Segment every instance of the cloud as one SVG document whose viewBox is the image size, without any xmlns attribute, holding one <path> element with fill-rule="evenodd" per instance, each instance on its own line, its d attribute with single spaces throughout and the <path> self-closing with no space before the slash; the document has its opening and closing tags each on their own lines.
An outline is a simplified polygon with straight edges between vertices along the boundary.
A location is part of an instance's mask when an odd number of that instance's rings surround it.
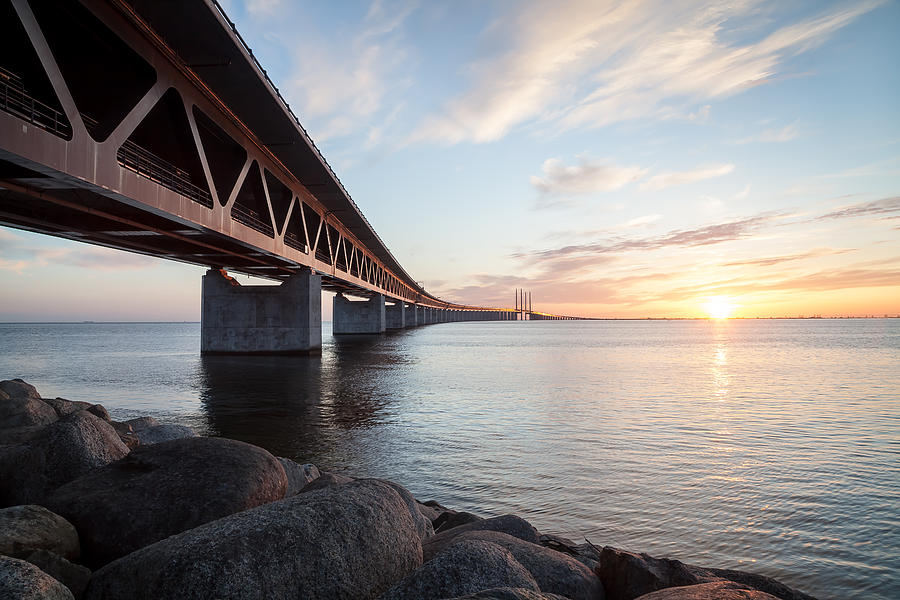
<svg viewBox="0 0 900 600">
<path fill-rule="evenodd" d="M 551 3 L 525 3 L 484 30 L 485 47 L 497 49 L 469 64 L 470 88 L 448 101 L 440 111 L 426 117 L 410 137 L 412 141 L 462 142 L 490 142 L 501 138 L 518 125 L 541 123 L 552 125 L 553 130 L 602 126 L 638 118 L 670 118 L 699 109 L 698 117 L 702 120 L 710 100 L 727 97 L 779 76 L 787 59 L 817 47 L 856 18 L 883 3 L 875 0 L 841 4 L 815 16 L 770 31 L 734 31 L 731 24 L 742 18 L 756 16 L 759 2 L 749 0 L 727 3 L 709 0 L 688 4 L 663 0 L 621 3 L 610 0 L 570 0 Z M 755 41 L 737 42 L 754 37 Z"/>
<path fill-rule="evenodd" d="M 577 165 L 566 166 L 557 158 L 548 159 L 542 164 L 543 177 L 533 175 L 530 179 L 531 185 L 543 195 L 578 195 L 616 190 L 643 177 L 648 170 L 635 166 L 622 167 L 580 157 Z"/>
<path fill-rule="evenodd" d="M 722 176 L 732 172 L 735 168 L 733 164 L 726 164 L 722 165 L 701 168 L 690 171 L 674 172 L 668 172 L 653 176 L 646 182 L 640 185 L 640 190 L 658 191 L 670 187 L 692 183 L 703 180 Z"/>
<path fill-rule="evenodd" d="M 402 26 L 415 9 L 414 2 L 383 2 L 375 0 L 361 21 L 347 26 L 347 30 L 326 33 L 310 27 L 299 27 L 297 23 L 305 23 L 300 5 L 292 5 L 285 14 L 265 14 L 259 25 L 266 28 L 266 35 L 280 46 L 288 73 L 284 78 L 283 93 L 297 109 L 297 115 L 319 143 L 359 134 L 367 138 L 367 147 L 380 141 L 386 127 L 395 119 L 410 79 L 401 72 L 412 56 L 404 40 Z"/>
<path fill-rule="evenodd" d="M 726 267 L 741 266 L 759 266 L 764 267 L 773 266 L 784 263 L 797 261 L 824 256 L 842 254 L 852 252 L 852 249 L 834 249 L 824 248 L 797 254 L 765 257 L 726 262 L 721 265 Z"/>
<path fill-rule="evenodd" d="M 878 200 L 846 206 L 818 217 L 821 220 L 827 220 L 860 217 L 863 216 L 877 216 L 888 217 L 900 213 L 900 196 L 896 196 Z"/>
<path fill-rule="evenodd" d="M 149 257 L 144 255 L 80 243 L 69 242 L 67 247 L 36 247 L 31 245 L 28 239 L 4 229 L 0 228 L 0 249 L 3 255 L 0 259 L 0 270 L 7 270 L 22 274 L 29 269 L 53 266 L 70 266 L 107 271 L 116 270 L 128 270 L 148 268 L 157 264 L 160 259 Z"/>
<path fill-rule="evenodd" d="M 799 138 L 799 131 L 795 123 L 780 129 L 768 129 L 763 131 L 758 134 L 737 140 L 735 144 L 745 144 L 757 142 L 762 143 L 783 143 Z"/>
</svg>

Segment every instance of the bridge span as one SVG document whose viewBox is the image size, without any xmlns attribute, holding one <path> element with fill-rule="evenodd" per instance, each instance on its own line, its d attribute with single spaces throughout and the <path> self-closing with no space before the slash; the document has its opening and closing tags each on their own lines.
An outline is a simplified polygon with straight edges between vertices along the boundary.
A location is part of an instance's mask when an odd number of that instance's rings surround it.
<svg viewBox="0 0 900 600">
<path fill-rule="evenodd" d="M 65 238 L 209 267 L 202 284 L 202 352 L 314 352 L 321 347 L 321 289 L 334 291 L 334 334 L 370 333 L 437 322 L 475 320 L 569 319 L 521 308 L 483 307 L 447 302 L 427 292 L 404 270 L 359 209 L 219 5 L 212 0 L 0 0 L 0 224 Z M 278 286 L 239 286 L 228 270 L 283 282 Z"/>
</svg>

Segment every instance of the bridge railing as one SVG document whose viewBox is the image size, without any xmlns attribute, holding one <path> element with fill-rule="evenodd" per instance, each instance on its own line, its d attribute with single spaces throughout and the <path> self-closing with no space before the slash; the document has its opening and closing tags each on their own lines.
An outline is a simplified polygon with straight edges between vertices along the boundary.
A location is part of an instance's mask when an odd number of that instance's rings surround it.
<svg viewBox="0 0 900 600">
<path fill-rule="evenodd" d="M 67 139 L 72 136 L 72 128 L 64 113 L 53 108 L 30 95 L 24 86 L 22 79 L 17 75 L 0 67 L 0 109 L 17 117 L 25 120 L 51 133 Z"/>
<path fill-rule="evenodd" d="M 123 166 L 209 208 L 213 208 L 213 202 L 209 191 L 194 184 L 191 180 L 189 174 L 131 141 L 127 139 L 117 152 L 117 160 Z"/>
<path fill-rule="evenodd" d="M 231 210 L 231 215 L 232 219 L 245 225 L 270 237 L 274 237 L 274 231 L 271 222 L 265 221 L 259 213 L 253 210 L 236 203 L 234 203 Z"/>
</svg>

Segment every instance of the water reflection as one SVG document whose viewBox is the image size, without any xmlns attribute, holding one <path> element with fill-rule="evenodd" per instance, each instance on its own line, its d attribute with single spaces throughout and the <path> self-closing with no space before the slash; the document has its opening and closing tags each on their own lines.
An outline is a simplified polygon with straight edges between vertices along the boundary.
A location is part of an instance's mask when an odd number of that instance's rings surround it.
<svg viewBox="0 0 900 600">
<path fill-rule="evenodd" d="M 403 363 L 402 354 L 390 350 L 391 338 L 382 336 L 355 336 L 346 340 L 331 340 L 320 356 L 305 357 L 301 356 L 202 356 L 198 364 L 198 396 L 204 413 L 209 434 L 241 440 L 261 446 L 275 454 L 300 460 L 332 454 L 339 450 L 343 431 L 369 428 L 389 422 L 393 413 L 389 409 L 395 398 L 391 382 L 383 379 L 396 377 L 398 364 Z"/>
</svg>

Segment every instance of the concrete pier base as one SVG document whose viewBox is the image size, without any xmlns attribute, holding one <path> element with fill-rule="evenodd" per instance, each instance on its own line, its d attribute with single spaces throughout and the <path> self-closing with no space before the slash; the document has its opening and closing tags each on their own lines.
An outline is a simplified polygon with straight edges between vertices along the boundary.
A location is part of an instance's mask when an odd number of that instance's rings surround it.
<svg viewBox="0 0 900 600">
<path fill-rule="evenodd" d="M 405 303 L 404 308 L 404 313 L 405 327 L 415 327 L 422 323 L 419 322 L 419 311 L 417 305 L 412 303 Z"/>
<path fill-rule="evenodd" d="M 374 334 L 383 333 L 386 329 L 386 310 L 384 296 L 380 294 L 375 295 L 366 301 L 352 301 L 340 294 L 335 294 L 333 302 L 333 335 L 356 334 Z"/>
<path fill-rule="evenodd" d="M 201 354 L 313 354 L 321 352 L 321 277 L 310 271 L 295 274 L 278 286 L 242 286 L 223 270 L 211 269 L 202 277 Z"/>
<path fill-rule="evenodd" d="M 386 329 L 402 329 L 406 327 L 405 320 L 404 302 L 397 300 L 393 305 L 385 306 L 386 324 Z"/>
</svg>

